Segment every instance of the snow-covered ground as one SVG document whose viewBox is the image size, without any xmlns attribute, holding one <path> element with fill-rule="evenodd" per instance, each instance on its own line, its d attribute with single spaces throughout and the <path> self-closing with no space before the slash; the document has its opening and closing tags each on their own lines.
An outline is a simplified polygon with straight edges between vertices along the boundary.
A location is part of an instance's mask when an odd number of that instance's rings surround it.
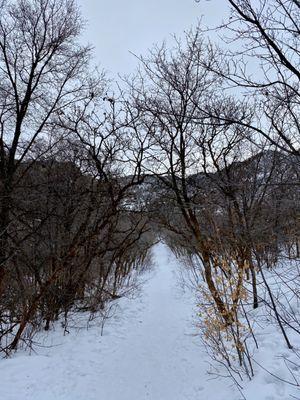
<svg viewBox="0 0 300 400">
<path fill-rule="evenodd" d="M 44 345 L 35 347 L 36 352 L 30 354 L 19 351 L 12 359 L 0 361 L 1 400 L 169 400 L 236 400 L 242 398 L 230 381 L 225 379 L 214 379 L 206 372 L 209 368 L 209 359 L 193 324 L 194 296 L 181 290 L 177 281 L 178 262 L 164 244 L 157 244 L 153 251 L 153 257 L 155 266 L 138 297 L 131 299 L 122 299 L 119 304 L 120 308 L 114 317 L 107 321 L 104 330 L 104 335 L 100 336 L 101 328 L 96 324 L 88 329 L 70 329 L 70 333 L 64 336 L 59 326 L 48 334 L 42 333 L 36 339 Z M 248 400 L 275 400 L 292 398 L 283 390 L 278 390 L 270 377 L 270 387 L 262 374 L 255 384 L 250 384 L 245 393 Z"/>
</svg>

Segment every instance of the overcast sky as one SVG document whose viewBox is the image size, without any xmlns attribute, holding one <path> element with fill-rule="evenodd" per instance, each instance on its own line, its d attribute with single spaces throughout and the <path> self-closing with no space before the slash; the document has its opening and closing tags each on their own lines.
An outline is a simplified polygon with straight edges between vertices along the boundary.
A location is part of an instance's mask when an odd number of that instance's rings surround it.
<svg viewBox="0 0 300 400">
<path fill-rule="evenodd" d="M 116 77 L 119 72 L 121 75 L 133 72 L 137 63 L 136 59 L 131 55 L 130 51 L 138 55 L 146 54 L 148 49 L 155 43 L 160 43 L 164 40 L 170 38 L 170 34 L 182 35 L 184 31 L 193 25 L 203 16 L 203 23 L 210 26 L 219 23 L 227 12 L 226 0 L 218 0 L 210 1 L 202 0 L 198 3 L 192 0 L 78 0 L 83 16 L 88 22 L 84 36 L 85 42 L 89 42 L 95 49 L 96 63 Z"/>
</svg>

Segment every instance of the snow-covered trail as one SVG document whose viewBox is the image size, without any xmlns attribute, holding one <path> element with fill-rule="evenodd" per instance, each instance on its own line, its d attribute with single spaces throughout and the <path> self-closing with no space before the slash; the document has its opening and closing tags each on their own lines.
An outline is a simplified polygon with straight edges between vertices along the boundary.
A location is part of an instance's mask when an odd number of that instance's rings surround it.
<svg viewBox="0 0 300 400">
<path fill-rule="evenodd" d="M 65 337 L 61 336 L 61 331 L 49 333 L 45 342 L 55 346 L 51 347 L 37 348 L 37 354 L 30 355 L 19 352 L 13 359 L 0 361 L 0 378 L 1 390 L 0 399 L 13 400 L 195 400 L 231 400 L 235 397 L 232 392 L 230 397 L 225 382 L 208 381 L 206 371 L 208 367 L 207 358 L 199 337 L 193 336 L 195 329 L 191 321 L 193 310 L 192 300 L 178 289 L 175 273 L 177 261 L 163 244 L 158 244 L 154 249 L 154 259 L 156 266 L 152 276 L 144 286 L 140 297 L 129 300 L 124 298 L 121 302 L 121 316 L 108 322 L 102 338 L 98 327 L 71 333 Z"/>
</svg>

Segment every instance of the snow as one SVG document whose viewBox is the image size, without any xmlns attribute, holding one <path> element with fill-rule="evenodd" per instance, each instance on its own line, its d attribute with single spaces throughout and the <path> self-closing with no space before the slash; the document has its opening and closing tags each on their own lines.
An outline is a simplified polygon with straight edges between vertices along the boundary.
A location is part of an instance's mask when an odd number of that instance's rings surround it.
<svg viewBox="0 0 300 400">
<path fill-rule="evenodd" d="M 35 345 L 35 352 L 18 351 L 11 359 L 0 361 L 1 399 L 12 400 L 198 400 L 241 400 L 241 395 L 231 381 L 222 378 L 214 379 L 207 372 L 210 362 L 193 321 L 195 310 L 195 294 L 183 291 L 178 282 L 178 262 L 167 247 L 160 243 L 153 250 L 154 269 L 148 276 L 139 295 L 134 298 L 124 298 L 119 301 L 116 315 L 108 320 L 104 328 L 104 333 L 101 337 L 101 327 L 95 321 L 90 328 L 70 329 L 70 333 L 64 336 L 62 329 L 58 324 L 53 332 L 39 334 L 35 339 L 44 346 Z M 246 385 L 245 395 L 248 400 L 276 400 L 289 398 L 283 383 L 277 384 L 270 375 L 259 373 L 257 379 Z M 272 337 L 268 337 L 268 346 L 272 345 Z M 275 341 L 272 352 L 279 344 Z"/>
<path fill-rule="evenodd" d="M 247 399 L 255 399 L 256 394 L 259 392 L 260 398 L 266 400 L 293 399 L 300 400 L 300 340 L 299 333 L 285 325 L 283 326 L 294 349 L 289 350 L 272 312 L 268 308 L 260 307 L 256 310 L 249 311 L 253 314 L 251 320 L 255 321 L 254 326 L 255 335 L 259 344 L 259 350 L 254 352 L 253 357 L 253 362 L 256 374 L 254 379 L 246 384 L 244 392 Z M 298 295 L 294 296 L 299 290 L 299 260 L 288 260 L 284 257 L 279 259 L 275 269 L 265 270 L 265 277 L 272 290 L 273 295 L 277 302 L 277 307 L 283 315 L 295 329 L 299 331 L 299 306 Z M 262 286 L 262 278 L 258 274 L 258 286 Z M 271 301 L 265 292 L 266 301 Z M 293 310 L 295 319 L 291 319 Z M 263 292 L 260 288 L 258 292 Z"/>
</svg>

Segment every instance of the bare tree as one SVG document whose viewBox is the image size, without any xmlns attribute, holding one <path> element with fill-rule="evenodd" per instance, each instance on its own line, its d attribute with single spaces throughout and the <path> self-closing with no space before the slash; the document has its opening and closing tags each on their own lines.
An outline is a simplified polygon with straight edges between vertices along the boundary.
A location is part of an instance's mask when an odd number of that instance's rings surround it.
<svg viewBox="0 0 300 400">
<path fill-rule="evenodd" d="M 164 47 L 155 49 L 149 59 L 141 59 L 145 75 L 140 75 L 131 83 L 132 97 L 131 101 L 135 106 L 136 110 L 141 113 L 145 134 L 151 137 L 152 148 L 148 152 L 145 167 L 161 181 L 171 192 L 188 234 L 191 239 L 190 244 L 201 259 L 203 265 L 205 278 L 209 290 L 224 324 L 229 327 L 234 321 L 242 285 L 244 273 L 244 260 L 240 260 L 238 271 L 238 277 L 234 284 L 231 305 L 227 304 L 218 288 L 216 277 L 214 271 L 218 269 L 214 256 L 214 245 L 209 234 L 203 228 L 203 222 L 205 214 L 195 201 L 193 192 L 189 183 L 189 175 L 203 172 L 204 156 L 210 157 L 204 144 L 211 142 L 214 134 L 216 125 L 220 125 L 220 136 L 227 134 L 223 123 L 216 119 L 208 120 L 207 111 L 202 112 L 210 102 L 213 97 L 216 101 L 214 106 L 218 108 L 218 89 L 221 83 L 221 79 L 211 72 L 208 64 L 213 66 L 217 59 L 217 54 L 213 46 L 205 41 L 198 30 L 187 34 L 185 43 L 177 41 L 174 49 L 170 52 Z M 238 107 L 231 98 L 226 101 L 231 113 L 238 112 Z M 177 227 L 173 224 L 172 228 L 175 233 Z"/>
<path fill-rule="evenodd" d="M 54 123 L 54 117 L 64 112 L 69 107 L 83 97 L 91 96 L 90 87 L 91 83 L 86 73 L 87 64 L 89 60 L 90 49 L 79 44 L 78 38 L 83 25 L 77 6 L 73 0 L 20 0 L 12 1 L 2 0 L 0 6 L 0 126 L 1 130 L 0 143 L 0 194 L 1 198 L 0 221 L 0 288 L 5 272 L 5 262 L 11 254 L 8 244 L 8 236 L 14 234 L 10 230 L 13 208 L 12 193 L 16 184 L 16 172 L 22 162 L 27 159 L 34 161 L 32 152 L 39 140 L 43 139 L 47 145 L 45 151 L 53 146 L 57 140 L 57 131 Z"/>
<path fill-rule="evenodd" d="M 229 18 L 220 28 L 228 39 L 227 48 L 221 63 L 214 64 L 213 69 L 227 80 L 231 87 L 240 88 L 247 97 L 248 106 L 255 110 L 256 117 L 251 124 L 240 120 L 242 126 L 251 127 L 253 132 L 252 140 L 257 143 L 260 136 L 267 139 L 273 146 L 291 154 L 299 156 L 299 135 L 300 83 L 300 3 L 295 0 L 262 0 L 258 1 L 248 0 L 226 0 L 232 10 Z M 235 122 L 239 121 L 224 114 L 224 120 Z"/>
</svg>

